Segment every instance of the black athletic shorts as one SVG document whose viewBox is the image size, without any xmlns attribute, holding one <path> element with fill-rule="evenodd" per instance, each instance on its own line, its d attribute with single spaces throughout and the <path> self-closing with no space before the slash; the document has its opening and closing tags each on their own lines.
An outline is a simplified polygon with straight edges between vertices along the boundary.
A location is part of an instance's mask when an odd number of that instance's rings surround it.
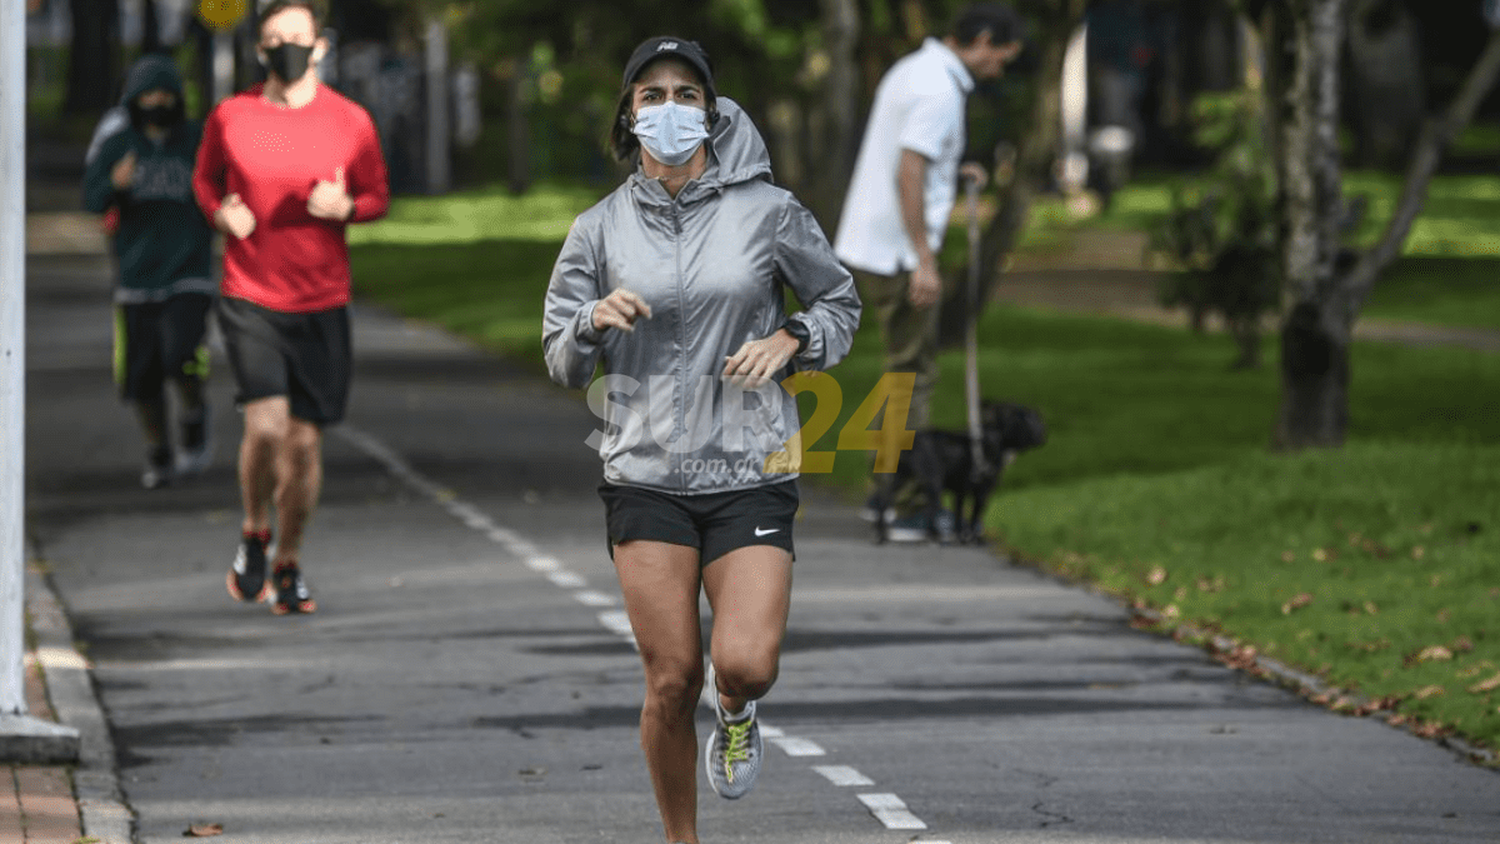
<svg viewBox="0 0 1500 844">
<path fill-rule="evenodd" d="M 116 305 L 115 330 L 115 378 L 123 398 L 132 401 L 153 401 L 161 397 L 165 380 L 189 376 L 207 377 L 208 355 L 204 342 L 207 316 L 214 298 L 204 293 L 180 293 L 160 302 Z"/>
<path fill-rule="evenodd" d="M 748 546 L 769 545 L 784 549 L 794 556 L 793 525 L 799 504 L 798 482 L 794 479 L 745 490 L 689 495 L 669 494 L 638 487 L 603 484 L 597 490 L 606 507 L 607 544 L 612 558 L 615 544 L 632 540 L 660 541 L 700 549 L 700 565 L 706 565 L 732 551 Z"/>
<path fill-rule="evenodd" d="M 230 366 L 234 372 L 238 389 L 236 401 L 240 406 L 255 400 L 279 396 L 288 397 L 291 416 L 320 425 L 333 424 L 343 419 L 346 410 L 352 365 L 351 333 L 347 308 L 307 313 L 286 313 L 270 310 L 241 299 L 225 297 L 220 300 L 218 314 Z"/>
</svg>

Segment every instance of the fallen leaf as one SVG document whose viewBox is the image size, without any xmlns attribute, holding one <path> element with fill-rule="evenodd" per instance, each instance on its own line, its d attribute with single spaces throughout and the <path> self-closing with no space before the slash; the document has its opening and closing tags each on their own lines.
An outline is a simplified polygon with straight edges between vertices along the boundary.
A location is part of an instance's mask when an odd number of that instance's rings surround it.
<svg viewBox="0 0 1500 844">
<path fill-rule="evenodd" d="M 1282 606 L 1281 610 L 1284 615 L 1289 615 L 1295 610 L 1303 608 L 1313 603 L 1314 599 L 1310 593 L 1301 593 L 1287 602 Z"/>
<path fill-rule="evenodd" d="M 1412 729 L 1413 734 L 1422 738 L 1432 738 L 1446 734 L 1447 730 L 1438 723 L 1427 722 L 1419 725 Z"/>
<path fill-rule="evenodd" d="M 1374 603 L 1367 600 L 1364 604 L 1364 609 L 1367 614 L 1371 615 L 1375 615 L 1379 613 L 1379 607 Z"/>
<path fill-rule="evenodd" d="M 1164 619 L 1173 620 L 1179 618 L 1181 615 L 1181 611 L 1174 603 L 1165 607 L 1162 611 L 1162 615 Z"/>
<path fill-rule="evenodd" d="M 1295 552 L 1287 550 L 1282 553 L 1281 558 L 1283 562 L 1290 563 L 1294 562 L 1296 558 Z"/>
<path fill-rule="evenodd" d="M 183 837 L 209 837 L 222 835 L 224 831 L 223 825 L 219 823 L 210 823 L 208 824 L 192 824 L 183 833 Z"/>
<path fill-rule="evenodd" d="M 1321 548 L 1313 549 L 1312 555 L 1313 559 L 1319 562 L 1325 562 L 1333 558 L 1333 554 L 1329 549 Z"/>
<path fill-rule="evenodd" d="M 1446 689 L 1438 685 L 1429 685 L 1416 690 L 1413 694 L 1414 699 L 1421 700 L 1446 694 Z"/>
<path fill-rule="evenodd" d="M 1151 568 L 1146 576 L 1147 583 L 1154 586 L 1163 584 L 1167 579 L 1169 575 L 1166 569 L 1163 566 L 1157 565 Z"/>
<path fill-rule="evenodd" d="M 1419 652 L 1415 658 L 1415 662 L 1444 661 L 1453 659 L 1454 655 L 1450 649 L 1441 645 L 1434 645 L 1426 648 Z"/>
<path fill-rule="evenodd" d="M 1500 673 L 1497 673 L 1495 676 L 1469 687 L 1468 691 L 1477 694 L 1486 693 L 1500 688 Z"/>
</svg>

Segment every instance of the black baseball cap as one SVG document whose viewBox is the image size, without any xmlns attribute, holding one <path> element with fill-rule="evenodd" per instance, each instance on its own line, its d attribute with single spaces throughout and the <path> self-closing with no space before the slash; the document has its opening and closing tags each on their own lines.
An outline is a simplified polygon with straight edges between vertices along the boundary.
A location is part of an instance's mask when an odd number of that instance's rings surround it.
<svg viewBox="0 0 1500 844">
<path fill-rule="evenodd" d="M 682 59 L 697 70 L 703 80 L 707 95 L 711 98 L 716 97 L 710 60 L 701 46 L 696 42 L 671 36 L 658 36 L 647 39 L 636 48 L 626 64 L 621 86 L 630 86 L 647 64 L 659 58 L 670 56 Z"/>
</svg>

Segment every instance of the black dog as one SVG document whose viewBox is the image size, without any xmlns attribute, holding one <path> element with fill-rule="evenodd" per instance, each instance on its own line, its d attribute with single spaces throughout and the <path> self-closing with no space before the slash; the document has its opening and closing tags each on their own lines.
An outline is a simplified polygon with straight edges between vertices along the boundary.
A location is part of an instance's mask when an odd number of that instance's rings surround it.
<svg viewBox="0 0 1500 844">
<path fill-rule="evenodd" d="M 910 478 L 924 492 L 929 536 L 940 541 L 937 519 L 944 491 L 953 492 L 958 541 L 965 543 L 982 543 L 981 519 L 988 499 L 998 485 L 1004 470 L 1020 452 L 1044 445 L 1047 435 L 1042 418 L 1036 410 L 1019 404 L 985 401 L 981 407 L 981 439 L 984 465 L 975 468 L 970 438 L 967 433 L 936 430 L 915 432 L 912 449 L 902 452 L 895 471 L 879 481 L 875 501 L 877 542 L 884 543 L 888 537 L 886 516 L 895 492 Z"/>
</svg>

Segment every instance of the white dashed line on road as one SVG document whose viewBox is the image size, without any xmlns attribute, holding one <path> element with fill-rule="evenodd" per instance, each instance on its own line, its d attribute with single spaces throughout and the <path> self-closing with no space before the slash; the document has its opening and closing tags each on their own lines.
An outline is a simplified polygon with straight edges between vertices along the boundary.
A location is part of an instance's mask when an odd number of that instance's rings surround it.
<svg viewBox="0 0 1500 844">
<path fill-rule="evenodd" d="M 597 607 L 613 606 L 616 602 L 613 596 L 598 590 L 584 589 L 573 593 L 574 598 L 586 606 Z"/>
<path fill-rule="evenodd" d="M 887 829 L 898 830 L 926 829 L 927 825 L 908 810 L 905 803 L 895 793 L 863 793 L 856 796 Z"/>
<path fill-rule="evenodd" d="M 827 753 L 821 746 L 809 740 L 791 736 L 775 738 L 769 740 L 792 757 L 804 757 L 823 756 Z"/>
<path fill-rule="evenodd" d="M 824 766 L 814 766 L 813 770 L 828 779 L 833 785 L 841 787 L 867 787 L 875 785 L 874 781 L 863 774 L 853 767 L 840 765 L 828 765 Z"/>
</svg>

